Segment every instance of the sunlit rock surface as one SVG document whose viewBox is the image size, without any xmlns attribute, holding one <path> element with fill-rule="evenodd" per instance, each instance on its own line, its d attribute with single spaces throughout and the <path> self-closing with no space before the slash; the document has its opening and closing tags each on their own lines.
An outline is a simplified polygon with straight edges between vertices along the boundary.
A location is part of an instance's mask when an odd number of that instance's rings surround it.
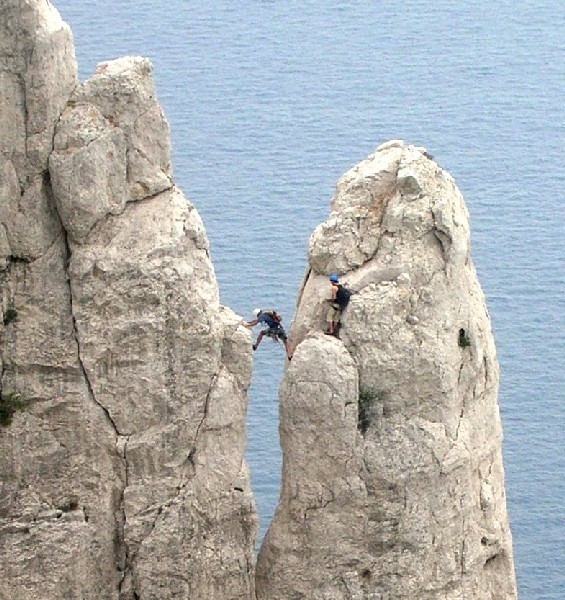
<svg viewBox="0 0 565 600">
<path fill-rule="evenodd" d="M 173 184 L 168 125 L 156 98 L 149 60 L 129 57 L 100 65 L 92 78 L 78 86 L 72 34 L 50 2 L 43 0 L 0 0 L 0 254 L 2 302 L 1 348 L 3 412 L 15 397 L 21 403 L 0 429 L 0 598 L 12 600 L 190 598 L 253 598 L 257 518 L 245 459 L 247 392 L 251 376 L 250 334 L 233 312 L 221 305 L 206 234 L 196 209 Z"/>
<path fill-rule="evenodd" d="M 502 434 L 497 400 L 499 372 L 487 308 L 470 256 L 469 219 L 465 203 L 452 178 L 422 149 L 392 140 L 340 178 L 328 220 L 317 228 L 310 240 L 309 266 L 300 295 L 292 336 L 297 348 L 280 390 L 283 473 L 281 500 L 260 552 L 257 568 L 257 595 L 260 600 L 317 599 L 507 600 L 516 596 L 511 536 L 507 517 L 501 448 Z M 340 340 L 324 335 L 330 273 L 338 273 L 354 292 L 344 316 Z"/>
</svg>

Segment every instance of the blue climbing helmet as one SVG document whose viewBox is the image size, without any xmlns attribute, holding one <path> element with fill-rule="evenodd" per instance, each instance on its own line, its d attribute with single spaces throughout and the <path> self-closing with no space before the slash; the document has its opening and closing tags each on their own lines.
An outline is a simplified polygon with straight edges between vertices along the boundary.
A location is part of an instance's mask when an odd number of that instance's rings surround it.
<svg viewBox="0 0 565 600">
<path fill-rule="evenodd" d="M 338 283 L 339 282 L 339 278 L 337 274 L 331 274 L 329 278 L 330 282 L 334 283 Z"/>
</svg>

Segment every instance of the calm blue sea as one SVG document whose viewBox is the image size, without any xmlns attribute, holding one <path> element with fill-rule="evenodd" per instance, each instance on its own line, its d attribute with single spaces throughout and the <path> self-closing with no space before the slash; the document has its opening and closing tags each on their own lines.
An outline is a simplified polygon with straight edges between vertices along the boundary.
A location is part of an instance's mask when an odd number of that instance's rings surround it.
<svg viewBox="0 0 565 600">
<path fill-rule="evenodd" d="M 429 0 L 320 2 L 311 0 L 262 1 L 124 0 L 53 0 L 74 32 L 81 79 L 89 77 L 98 62 L 129 54 L 148 56 L 154 63 L 158 94 L 173 130 L 175 181 L 196 205 L 207 228 L 224 304 L 249 317 L 253 307 L 275 306 L 290 325 L 300 282 L 305 270 L 307 241 L 315 226 L 326 218 L 337 178 L 383 142 L 396 137 L 428 148 L 438 162 L 453 174 L 466 200 L 472 217 L 473 257 L 489 304 L 501 366 L 500 404 L 505 434 L 506 485 L 521 599 L 563 600 L 565 596 L 565 482 L 564 390 L 565 236 L 563 193 L 565 186 L 565 3 L 561 0 Z M 267 341 L 256 354 L 248 423 L 248 454 L 264 534 L 278 499 L 281 456 L 278 440 L 278 389 L 284 365 L 284 349 Z"/>
</svg>

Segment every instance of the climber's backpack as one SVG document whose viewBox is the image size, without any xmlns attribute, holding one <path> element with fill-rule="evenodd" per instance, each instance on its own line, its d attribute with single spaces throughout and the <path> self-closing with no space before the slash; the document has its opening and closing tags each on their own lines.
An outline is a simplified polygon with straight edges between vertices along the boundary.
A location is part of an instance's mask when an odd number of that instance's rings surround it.
<svg viewBox="0 0 565 600">
<path fill-rule="evenodd" d="M 281 315 L 277 312 L 274 310 L 268 310 L 263 312 L 265 314 L 272 318 L 273 320 L 277 325 L 281 323 L 282 319 Z"/>
<path fill-rule="evenodd" d="M 335 301 L 339 306 L 341 310 L 345 309 L 348 304 L 350 300 L 351 295 L 351 291 L 339 283 Z"/>
</svg>

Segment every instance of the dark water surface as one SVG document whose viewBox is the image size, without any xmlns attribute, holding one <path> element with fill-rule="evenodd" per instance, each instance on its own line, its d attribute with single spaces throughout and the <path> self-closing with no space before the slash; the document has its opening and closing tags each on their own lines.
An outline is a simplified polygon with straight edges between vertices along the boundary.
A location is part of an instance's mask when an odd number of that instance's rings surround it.
<svg viewBox="0 0 565 600">
<path fill-rule="evenodd" d="M 337 178 L 386 140 L 397 138 L 425 147 L 455 178 L 471 211 L 474 261 L 489 304 L 501 366 L 500 404 L 505 434 L 506 486 L 521 599 L 565 599 L 565 490 L 564 391 L 565 231 L 563 210 L 565 119 L 565 5 L 561 0 L 433 1 L 319 3 L 307 0 L 198 3 L 191 0 L 87 1 L 61 0 L 54 2 L 74 31 L 81 79 L 91 76 L 97 63 L 129 54 L 147 56 L 153 61 L 158 93 L 172 128 L 175 180 L 199 210 L 209 235 L 223 302 L 247 317 L 255 306 L 275 306 L 290 324 L 300 283 L 305 270 L 308 238 L 317 224 L 325 219 Z M 269 341 L 256 353 L 248 422 L 248 456 L 264 534 L 278 499 L 281 459 L 278 437 L 278 389 L 284 365 L 284 351 Z"/>
</svg>

